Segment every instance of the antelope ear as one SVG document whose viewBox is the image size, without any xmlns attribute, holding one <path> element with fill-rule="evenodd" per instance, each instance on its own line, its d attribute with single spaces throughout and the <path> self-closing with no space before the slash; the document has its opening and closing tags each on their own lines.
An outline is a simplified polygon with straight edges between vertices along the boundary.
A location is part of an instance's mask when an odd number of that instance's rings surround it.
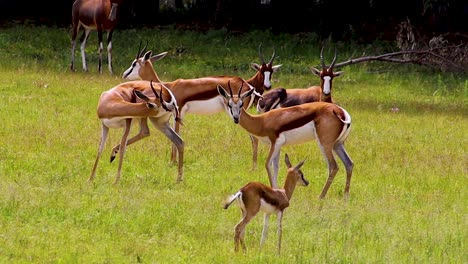
<svg viewBox="0 0 468 264">
<path fill-rule="evenodd" d="M 138 90 L 134 90 L 135 95 L 146 102 L 150 101 L 150 99 L 140 91 Z"/>
<path fill-rule="evenodd" d="M 145 61 L 150 59 L 152 54 L 152 53 L 151 49 L 150 51 L 147 51 L 144 55 L 144 59 Z"/>
<path fill-rule="evenodd" d="M 255 71 L 260 71 L 261 67 L 261 66 L 256 63 L 251 63 L 250 65 L 252 69 L 257 70 Z"/>
<path fill-rule="evenodd" d="M 152 102 L 150 102 L 150 98 L 145 95 L 140 91 L 136 90 L 134 90 L 135 95 L 146 102 L 147 107 L 151 109 L 157 109 L 158 107 L 158 105 Z"/>
<path fill-rule="evenodd" d="M 303 165 L 305 161 L 304 159 L 303 161 L 302 161 L 298 164 L 295 166 L 295 170 L 299 170 Z"/>
<path fill-rule="evenodd" d="M 272 67 L 273 71 L 273 72 L 277 72 L 282 65 L 280 64 L 281 65 L 276 65 Z"/>
<path fill-rule="evenodd" d="M 338 77 L 344 74 L 344 71 L 337 71 L 339 72 L 334 72 L 334 77 Z"/>
<path fill-rule="evenodd" d="M 286 152 L 285 157 L 285 162 L 288 168 L 291 168 L 292 166 L 290 162 L 288 154 Z"/>
<path fill-rule="evenodd" d="M 228 97 L 226 90 L 222 86 L 218 84 L 217 87 L 217 89 L 220 95 L 227 99 Z"/>
<path fill-rule="evenodd" d="M 320 76 L 321 71 L 313 67 L 312 66 L 311 70 L 314 75 Z"/>
<path fill-rule="evenodd" d="M 255 89 L 253 88 L 248 91 L 242 94 L 240 97 L 242 100 L 247 97 L 251 96 L 254 91 L 255 93 Z"/>
<path fill-rule="evenodd" d="M 165 57 L 168 53 L 169 52 L 163 52 L 161 53 L 156 55 L 150 58 L 151 61 L 154 62 L 159 60 Z"/>
</svg>

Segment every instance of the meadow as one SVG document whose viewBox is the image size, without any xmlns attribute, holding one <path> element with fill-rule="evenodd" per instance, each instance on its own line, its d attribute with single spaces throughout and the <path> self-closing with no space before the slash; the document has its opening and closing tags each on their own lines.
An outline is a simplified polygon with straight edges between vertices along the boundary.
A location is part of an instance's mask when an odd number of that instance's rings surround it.
<svg viewBox="0 0 468 264">
<path fill-rule="evenodd" d="M 151 127 L 151 136 L 127 148 L 120 182 L 113 186 L 118 162 L 109 163 L 111 147 L 120 141 L 122 131 L 112 129 L 93 183 L 87 182 L 97 151 L 100 134 L 100 123 L 96 114 L 97 101 L 102 92 L 122 82 L 121 75 L 134 58 L 140 41 L 148 41 L 148 47 L 156 53 L 168 51 L 169 55 L 154 65 L 162 80 L 229 74 L 248 78 L 255 74 L 248 64 L 258 62 L 257 47 L 262 42 L 265 57 L 269 58 L 274 47 L 278 56 L 274 64 L 282 64 L 281 70 L 273 75 L 273 87 L 305 87 L 318 84 L 318 77 L 311 74 L 310 69 L 319 65 L 320 43 L 314 34 L 291 35 L 266 32 L 230 33 L 222 30 L 203 33 L 166 28 L 116 31 L 114 37 L 114 75 L 108 74 L 105 60 L 102 74 L 97 73 L 96 34 L 92 34 L 87 45 L 89 73 L 82 72 L 80 54 L 76 53 L 77 72 L 70 72 L 70 29 L 20 25 L 0 29 L 0 236 L 0 263 L 467 263 L 468 198 L 468 80 L 466 75 L 439 72 L 413 65 L 397 65 L 386 63 L 364 63 L 341 68 L 345 73 L 334 81 L 333 94 L 335 101 L 351 114 L 354 125 L 345 146 L 355 164 L 349 201 L 343 199 L 345 176 L 343 164 L 324 200 L 317 198 L 328 175 L 326 166 L 316 142 L 282 148 L 279 178 L 281 185 L 285 177 L 284 153 L 288 153 L 294 165 L 306 157 L 302 170 L 311 184 L 307 187 L 298 187 L 284 216 L 282 254 L 276 255 L 276 216 L 270 219 L 269 236 L 264 247 L 259 247 L 263 217 L 259 214 L 246 228 L 246 254 L 234 252 L 234 227 L 240 219 L 240 211 L 235 203 L 227 211 L 222 208 L 223 200 L 249 181 L 269 182 L 263 164 L 267 154 L 267 146 L 260 146 L 258 169 L 251 171 L 251 147 L 248 134 L 225 113 L 208 116 L 187 115 L 181 135 L 185 142 L 184 182 L 176 183 L 177 167 L 170 163 L 170 143 L 160 132 Z M 329 43 L 324 56 L 330 62 L 336 45 L 339 61 L 391 47 L 392 43 Z"/>
</svg>

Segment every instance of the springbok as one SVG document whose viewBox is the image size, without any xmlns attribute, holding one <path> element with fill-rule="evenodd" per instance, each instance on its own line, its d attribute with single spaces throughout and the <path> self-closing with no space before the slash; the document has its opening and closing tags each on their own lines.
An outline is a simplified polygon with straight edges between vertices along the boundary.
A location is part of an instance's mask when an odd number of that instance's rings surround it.
<svg viewBox="0 0 468 264">
<path fill-rule="evenodd" d="M 273 65 L 273 60 L 276 58 L 275 51 L 269 61 L 265 62 L 261 49 L 261 45 L 259 45 L 258 53 L 261 60 L 261 65 L 252 62 L 251 67 L 256 70 L 256 74 L 248 80 L 242 81 L 238 76 L 216 76 L 191 79 L 180 79 L 170 82 L 162 82 L 154 69 L 152 62 L 158 61 L 168 54 L 166 51 L 153 56 L 151 50 L 146 51 L 146 44 L 141 51 L 141 43 L 137 54 L 130 67 L 123 73 L 122 78 L 129 80 L 141 79 L 144 80 L 151 80 L 164 83 L 173 93 L 176 98 L 180 111 L 180 120 L 183 120 L 186 114 L 215 114 L 224 111 L 224 105 L 222 99 L 217 91 L 217 84 L 227 85 L 228 81 L 241 84 L 241 87 L 247 82 L 246 86 L 255 88 L 255 96 L 253 96 L 246 101 L 245 107 L 251 107 L 254 103 L 255 97 L 261 96 L 264 91 L 271 88 L 271 77 L 273 73 L 279 69 L 282 65 Z M 173 145 L 171 156 L 171 161 L 175 162 L 177 155 L 177 150 Z M 180 136 L 180 125 L 177 121 L 174 125 L 175 130 Z M 148 135 L 140 135 L 141 139 Z M 117 145 L 114 154 L 118 150 Z M 251 138 L 252 144 L 255 140 Z"/>
<path fill-rule="evenodd" d="M 83 70 L 87 72 L 88 70 L 86 59 L 86 54 L 85 50 L 87 40 L 92 29 L 93 30 L 97 30 L 99 46 L 98 49 L 99 58 L 98 67 L 99 72 L 102 73 L 102 62 L 103 40 L 103 31 L 107 31 L 107 42 L 108 68 L 111 74 L 113 73 L 112 62 L 112 35 L 118 21 L 117 18 L 118 6 L 121 4 L 122 0 L 75 0 L 72 7 L 72 35 L 71 40 L 72 44 L 71 55 L 71 62 L 70 69 L 74 71 L 76 41 L 77 35 L 81 27 L 83 27 L 83 33 L 80 39 L 81 45 L 81 53 Z"/>
<path fill-rule="evenodd" d="M 331 94 L 333 78 L 343 75 L 343 71 L 333 72 L 333 68 L 336 61 L 336 52 L 331 64 L 327 67 L 324 60 L 322 47 L 320 55 L 322 70 L 319 70 L 313 67 L 311 69 L 312 73 L 320 77 L 320 86 L 313 86 L 306 88 L 297 88 L 293 89 L 277 88 L 271 90 L 266 93 L 258 100 L 257 107 L 257 112 L 262 113 L 267 112 L 272 109 L 291 106 L 305 103 L 322 101 L 332 103 L 334 103 Z M 252 141 L 253 153 L 253 167 L 255 168 L 257 163 L 258 141 Z"/>
<path fill-rule="evenodd" d="M 281 107 L 286 107 L 304 103 L 321 101 L 325 102 L 334 103 L 331 93 L 333 81 L 334 78 L 343 75 L 343 71 L 334 72 L 333 68 L 336 62 L 337 56 L 335 49 L 335 54 L 330 66 L 326 67 L 323 55 L 323 47 L 320 53 L 320 58 L 322 69 L 321 71 L 313 67 L 311 69 L 312 73 L 320 77 L 320 86 L 313 86 L 306 88 L 284 89 L 286 88 L 276 88 L 264 94 L 257 104 L 257 110 L 259 113 L 268 112 L 269 110 Z"/>
<path fill-rule="evenodd" d="M 284 211 L 289 205 L 293 193 L 295 189 L 296 185 L 308 186 L 309 182 L 305 178 L 300 168 L 304 164 L 305 159 L 292 168 L 288 155 L 285 153 L 285 162 L 288 169 L 283 188 L 281 189 L 270 187 L 258 182 L 251 182 L 242 187 L 238 192 L 228 198 L 225 202 L 224 209 L 227 209 L 236 199 L 242 212 L 242 220 L 236 225 L 234 238 L 235 244 L 235 251 L 239 251 L 239 243 L 245 252 L 246 250 L 244 239 L 246 225 L 256 216 L 259 211 L 264 212 L 264 222 L 260 246 L 264 244 L 267 234 L 269 220 L 270 214 L 277 213 L 277 226 L 278 240 L 277 249 L 279 255 L 281 250 L 282 228 L 282 220 Z"/>
<path fill-rule="evenodd" d="M 179 113 L 175 98 L 169 89 L 162 84 L 157 84 L 158 88 L 154 88 L 152 82 L 144 81 L 130 81 L 118 85 L 102 93 L 99 100 L 97 110 L 97 114 L 101 122 L 101 137 L 97 155 L 91 174 L 88 181 L 92 181 L 95 177 L 96 169 L 107 139 L 109 128 L 124 128 L 124 132 L 120 141 L 120 153 L 118 169 L 114 184 L 118 182 L 120 178 L 122 165 L 126 146 L 135 142 L 139 139 L 136 137 L 127 140 L 131 127 L 132 121 L 139 118 L 140 124 L 140 130 L 148 129 L 147 124 L 147 119 L 170 140 L 177 148 L 179 152 L 178 176 L 176 181 L 181 181 L 183 176 L 183 164 L 184 142 L 177 133 L 176 134 L 168 122 L 173 113 L 177 121 Z M 154 95 L 154 99 L 149 98 Z M 112 162 L 114 157 L 110 157 Z"/>
<path fill-rule="evenodd" d="M 254 115 L 249 114 L 243 107 L 243 101 L 246 97 L 251 95 L 252 91 L 248 91 L 242 94 L 240 93 L 233 95 L 231 88 L 229 93 L 225 90 L 223 86 L 219 85 L 218 90 L 224 99 L 227 106 L 231 117 L 234 123 L 238 124 L 250 134 L 255 137 L 260 141 L 270 146 L 269 153 L 265 163 L 265 167 L 267 171 L 271 186 L 277 188 L 278 163 L 281 147 L 285 145 L 294 145 L 304 143 L 316 139 L 324 157 L 328 165 L 328 178 L 319 197 L 324 198 L 338 170 L 338 167 L 333 152 L 336 153 L 343 163 L 346 169 L 347 176 L 344 194 L 345 198 L 348 198 L 353 167 L 353 163 L 345 149 L 344 143 L 350 133 L 351 123 L 351 117 L 346 110 L 335 104 L 324 102 L 316 102 L 303 104 L 284 108 L 274 109 L 268 112 L 262 114 Z M 273 172 L 271 172 L 271 166 L 273 166 Z"/>
</svg>

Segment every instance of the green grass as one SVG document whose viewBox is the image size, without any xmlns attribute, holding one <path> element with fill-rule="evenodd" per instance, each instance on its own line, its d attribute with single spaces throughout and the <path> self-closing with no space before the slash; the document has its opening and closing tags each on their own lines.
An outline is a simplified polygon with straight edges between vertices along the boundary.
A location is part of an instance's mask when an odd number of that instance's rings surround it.
<svg viewBox="0 0 468 264">
<path fill-rule="evenodd" d="M 170 164 L 170 145 L 168 140 L 152 127 L 151 136 L 127 149 L 120 184 L 112 186 L 118 163 L 108 163 L 112 145 L 118 144 L 122 131 L 112 130 L 93 184 L 87 183 L 98 147 L 100 127 L 96 114 L 97 101 L 101 92 L 121 82 L 120 74 L 130 65 L 141 38 L 156 52 L 169 51 L 170 55 L 154 65 L 163 80 L 209 75 L 234 74 L 247 78 L 255 73 L 247 66 L 251 62 L 258 62 L 256 46 L 262 41 L 265 57 L 270 57 L 273 44 L 279 57 L 275 63 L 284 64 L 273 80 L 275 86 L 302 87 L 319 82 L 308 69 L 319 64 L 317 39 L 313 36 L 276 35 L 260 32 L 232 35 L 219 31 L 204 33 L 188 32 L 172 29 L 116 31 L 114 41 L 114 76 L 108 74 L 106 63 L 102 75 L 97 74 L 96 37 L 91 35 L 88 46 L 89 73 L 82 73 L 80 56 L 77 51 L 77 73 L 68 72 L 70 41 L 67 28 L 17 27 L 0 29 L 0 138 L 0 263 L 366 263 L 467 263 L 467 224 L 468 126 L 468 83 L 466 75 L 433 72 L 419 67 L 371 63 L 346 67 L 344 76 L 334 80 L 334 99 L 349 111 L 353 119 L 353 129 L 346 145 L 355 165 L 349 202 L 343 201 L 344 171 L 343 165 L 325 199 L 320 201 L 318 197 L 327 175 L 325 163 L 315 142 L 284 148 L 294 164 L 307 157 L 302 170 L 311 184 L 306 188 L 298 187 L 284 216 L 282 255 L 276 256 L 276 216 L 271 219 L 269 236 L 263 249 L 258 248 L 263 218 L 260 214 L 246 227 L 247 254 L 236 254 L 233 249 L 234 226 L 241 218 L 236 204 L 227 210 L 222 209 L 223 199 L 249 181 L 268 182 L 263 166 L 268 149 L 261 145 L 258 169 L 251 171 L 251 148 L 247 133 L 232 122 L 225 112 L 210 116 L 187 115 L 181 136 L 186 142 L 184 183 L 176 184 L 177 167 Z M 360 53 L 362 47 L 338 42 L 339 61 Z M 280 166 L 280 182 L 284 180 L 285 167 L 282 159 Z M 392 107 L 400 108 L 398 112 L 391 112 Z"/>
</svg>

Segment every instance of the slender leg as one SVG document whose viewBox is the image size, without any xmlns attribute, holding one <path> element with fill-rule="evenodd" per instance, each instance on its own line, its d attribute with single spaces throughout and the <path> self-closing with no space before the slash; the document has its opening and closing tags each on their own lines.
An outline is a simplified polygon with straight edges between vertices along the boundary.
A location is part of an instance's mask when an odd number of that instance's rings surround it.
<svg viewBox="0 0 468 264">
<path fill-rule="evenodd" d="M 90 29 L 85 28 L 83 34 L 81 38 L 81 51 L 82 61 L 83 69 L 86 73 L 88 71 L 86 59 L 86 54 L 85 50 L 88 37 L 89 37 Z"/>
<path fill-rule="evenodd" d="M 105 145 L 105 143 L 107 139 L 109 128 L 102 123 L 101 126 L 102 127 L 101 132 L 101 137 L 97 155 L 92 171 L 90 177 L 89 176 L 88 182 L 90 182 L 94 179 L 98 163 L 101 157 L 101 155 Z"/>
<path fill-rule="evenodd" d="M 258 139 L 255 137 L 251 135 L 249 135 L 251 140 L 252 146 L 252 160 L 253 162 L 251 170 L 255 170 L 257 166 L 258 154 Z"/>
<path fill-rule="evenodd" d="M 278 173 L 279 161 L 279 157 L 281 146 L 281 144 L 279 144 L 279 141 L 271 142 L 269 154 L 266 161 L 265 166 L 266 169 L 270 180 L 271 187 L 274 188 L 278 188 L 277 181 Z M 273 173 L 271 172 L 271 168 L 273 165 Z"/>
<path fill-rule="evenodd" d="M 127 146 L 132 144 L 140 140 L 149 136 L 150 134 L 150 132 L 147 123 L 147 118 L 141 118 L 140 121 L 140 130 L 138 134 L 131 138 L 127 141 Z M 111 162 L 114 160 L 119 151 L 120 145 L 121 144 L 118 144 L 112 149 L 110 161 Z"/>
<path fill-rule="evenodd" d="M 344 192 L 345 198 L 345 199 L 349 199 L 349 193 L 351 180 L 354 164 L 353 162 L 346 151 L 343 144 L 338 144 L 336 145 L 335 145 L 334 149 L 336 153 L 339 157 L 343 163 L 346 169 L 347 176 L 345 188 Z"/>
<path fill-rule="evenodd" d="M 333 181 L 336 174 L 338 170 L 338 167 L 333 155 L 332 151 L 330 147 L 324 147 L 322 146 L 321 148 L 328 166 L 329 173 L 327 174 L 329 175 L 320 195 L 319 198 L 322 199 L 325 197 L 330 186 Z"/>
<path fill-rule="evenodd" d="M 278 146 L 275 151 L 275 153 L 272 160 L 273 171 L 274 175 L 276 175 L 275 177 L 277 180 L 279 169 L 280 151 L 279 147 Z"/>
<path fill-rule="evenodd" d="M 158 122 L 158 119 L 151 117 L 150 116 L 150 120 L 154 126 L 164 134 L 176 147 L 179 155 L 178 166 L 178 173 L 177 182 L 181 182 L 183 179 L 183 170 L 184 148 L 184 143 L 182 139 L 172 128 L 167 121 L 162 122 Z"/>
<path fill-rule="evenodd" d="M 112 57 L 112 41 L 113 29 L 112 29 L 108 31 L 107 36 L 107 40 L 108 44 L 107 48 L 108 60 L 108 68 L 110 73 L 113 74 Z"/>
<path fill-rule="evenodd" d="M 236 225 L 235 230 L 235 239 L 234 237 L 235 243 L 235 251 L 238 251 L 239 249 L 239 243 L 242 247 L 243 251 L 246 251 L 246 247 L 244 239 L 245 233 L 245 228 L 246 226 L 251 220 L 255 215 L 253 215 L 245 214 L 245 215 L 241 221 Z"/>
<path fill-rule="evenodd" d="M 260 247 L 263 247 L 265 241 L 267 237 L 268 228 L 269 220 L 270 215 L 266 213 L 264 215 L 264 223 L 262 233 L 261 241 L 260 243 Z"/>
<path fill-rule="evenodd" d="M 171 161 L 172 163 L 176 163 L 178 153 L 177 146 L 174 144 L 172 144 L 171 157 Z M 175 132 L 176 133 L 180 136 L 180 126 L 179 122 L 175 122 L 174 126 Z"/>
<path fill-rule="evenodd" d="M 103 43 L 103 37 L 102 28 L 98 26 L 97 28 L 98 36 L 98 41 L 99 45 L 98 50 L 98 69 L 99 73 L 102 73 L 102 61 Z"/>
<path fill-rule="evenodd" d="M 117 184 L 120 179 L 122 166 L 127 143 L 127 139 L 131 128 L 131 125 L 132 119 L 126 119 L 126 125 L 125 123 L 124 133 L 121 139 L 120 145 L 121 145 L 120 149 L 119 158 L 119 162 L 117 174 L 116 178 L 114 182 L 114 185 Z"/>
<path fill-rule="evenodd" d="M 279 213 L 278 211 L 277 217 L 278 231 L 277 229 L 278 235 L 278 255 L 280 254 L 281 250 L 282 231 L 282 221 L 283 213 L 281 210 Z"/>
</svg>

